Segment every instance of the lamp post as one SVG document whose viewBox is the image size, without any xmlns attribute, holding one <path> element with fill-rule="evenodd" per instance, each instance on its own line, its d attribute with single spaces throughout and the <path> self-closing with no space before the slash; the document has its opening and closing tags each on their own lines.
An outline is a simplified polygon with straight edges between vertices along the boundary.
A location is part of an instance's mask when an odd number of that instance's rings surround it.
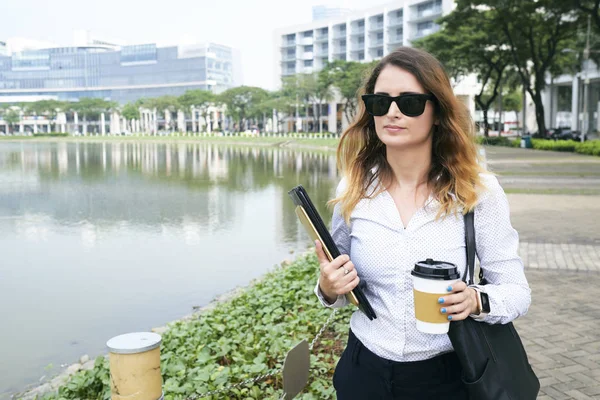
<svg viewBox="0 0 600 400">
<path fill-rule="evenodd" d="M 589 85 L 588 66 L 590 50 L 589 46 L 590 32 L 590 23 L 591 15 L 588 15 L 588 19 L 586 39 L 586 46 L 583 53 L 584 65 L 584 99 L 583 110 L 584 122 L 582 128 L 582 132 L 580 138 L 581 142 L 584 142 L 585 137 L 588 133 L 589 127 L 588 104 L 589 90 Z"/>
</svg>

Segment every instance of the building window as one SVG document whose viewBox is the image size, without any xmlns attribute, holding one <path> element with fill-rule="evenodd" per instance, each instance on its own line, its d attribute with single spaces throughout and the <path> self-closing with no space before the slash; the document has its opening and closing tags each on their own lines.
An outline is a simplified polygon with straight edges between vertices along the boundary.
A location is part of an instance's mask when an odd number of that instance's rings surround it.
<svg viewBox="0 0 600 400">
<path fill-rule="evenodd" d="M 364 27 L 364 22 L 365 24 L 364 20 L 360 20 L 359 22 L 358 20 L 358 25 L 359 29 L 360 27 Z"/>
<path fill-rule="evenodd" d="M 377 52 L 377 57 L 382 57 L 383 55 L 383 49 L 378 49 Z"/>
<path fill-rule="evenodd" d="M 358 43 L 360 44 L 364 44 L 364 40 L 365 40 L 364 36 L 360 36 L 358 39 Z"/>
<path fill-rule="evenodd" d="M 294 56 L 296 52 L 295 49 L 288 49 L 287 51 L 287 55 L 290 56 Z"/>
<path fill-rule="evenodd" d="M 344 39 L 340 41 L 340 46 L 346 46 L 346 40 Z"/>
<path fill-rule="evenodd" d="M 303 33 L 303 37 L 312 37 L 313 35 L 313 31 L 306 31 Z"/>
<path fill-rule="evenodd" d="M 321 30 L 321 34 L 326 35 L 324 34 L 328 34 L 328 28 L 326 27 L 327 28 L 322 28 Z"/>
<path fill-rule="evenodd" d="M 312 67 L 313 65 L 313 60 L 304 60 L 304 67 Z"/>
<path fill-rule="evenodd" d="M 383 38 L 383 32 L 378 32 L 377 34 L 377 38 L 378 40 L 382 40 Z"/>
<path fill-rule="evenodd" d="M 329 44 L 326 43 L 322 44 L 321 50 L 323 51 L 327 51 L 328 49 L 328 45 Z"/>
<path fill-rule="evenodd" d="M 304 46 L 304 52 L 312 52 L 313 50 L 313 45 L 306 45 L 308 46 Z"/>
<path fill-rule="evenodd" d="M 378 17 L 377 15 L 377 20 L 375 20 L 379 23 L 383 22 L 383 15 L 379 15 Z"/>
<path fill-rule="evenodd" d="M 403 10 L 398 10 L 396 13 L 396 17 L 398 18 L 402 18 L 403 16 Z"/>
<path fill-rule="evenodd" d="M 420 31 L 424 31 L 433 28 L 433 22 L 431 21 L 425 21 L 427 22 L 422 22 L 417 24 L 417 30 Z"/>
<path fill-rule="evenodd" d="M 364 51 L 360 51 L 358 54 L 358 60 L 364 60 Z"/>
</svg>

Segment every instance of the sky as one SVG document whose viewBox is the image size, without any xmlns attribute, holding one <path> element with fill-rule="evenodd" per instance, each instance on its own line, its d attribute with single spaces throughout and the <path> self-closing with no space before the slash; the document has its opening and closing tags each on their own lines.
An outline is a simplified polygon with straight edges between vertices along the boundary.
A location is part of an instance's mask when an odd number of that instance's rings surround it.
<svg viewBox="0 0 600 400">
<path fill-rule="evenodd" d="M 73 41 L 73 31 L 83 29 L 91 31 L 94 35 L 121 40 L 128 44 L 155 43 L 175 44 L 185 39 L 201 42 L 214 42 L 238 48 L 241 52 L 244 84 L 274 90 L 274 56 L 273 33 L 275 29 L 312 21 L 312 5 L 338 6 L 357 10 L 391 2 L 387 0 L 326 0 L 124 0 L 83 1 L 79 0 L 0 0 L 0 41 L 13 37 L 23 37 L 54 42 L 60 45 L 71 45 Z"/>
</svg>

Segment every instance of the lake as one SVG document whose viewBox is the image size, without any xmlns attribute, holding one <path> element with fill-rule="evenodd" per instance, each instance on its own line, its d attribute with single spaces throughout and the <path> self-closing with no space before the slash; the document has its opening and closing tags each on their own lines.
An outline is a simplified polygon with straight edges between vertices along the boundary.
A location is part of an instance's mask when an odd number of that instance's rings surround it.
<svg viewBox="0 0 600 400">
<path fill-rule="evenodd" d="M 270 146 L 252 148 L 221 144 L 197 143 L 149 143 L 25 142 L 0 142 L 0 398 L 57 374 L 63 364 L 76 362 L 83 353 L 93 357 L 106 352 L 105 343 L 111 337 L 128 332 L 146 331 L 191 313 L 194 306 L 204 306 L 217 296 L 261 276 L 285 259 L 291 259 L 311 243 L 297 219 L 287 191 L 300 183 L 306 188 L 328 224 L 331 214 L 324 203 L 333 196 L 338 178 L 333 154 L 300 151 Z"/>
</svg>

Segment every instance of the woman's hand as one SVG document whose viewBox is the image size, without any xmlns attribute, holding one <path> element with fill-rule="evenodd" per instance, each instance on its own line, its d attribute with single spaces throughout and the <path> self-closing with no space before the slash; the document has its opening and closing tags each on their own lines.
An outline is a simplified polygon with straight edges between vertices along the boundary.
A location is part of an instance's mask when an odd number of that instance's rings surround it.
<svg viewBox="0 0 600 400">
<path fill-rule="evenodd" d="M 354 267 L 354 265 L 350 260 L 348 255 L 341 255 L 330 262 L 325 254 L 320 241 L 316 239 L 315 244 L 315 251 L 320 264 L 320 274 L 319 283 L 320 289 L 326 300 L 331 304 L 335 302 L 338 295 L 343 295 L 349 292 L 357 286 L 360 280 Z"/>
<path fill-rule="evenodd" d="M 440 312 L 447 315 L 449 320 L 454 321 L 458 321 L 466 319 L 471 314 L 479 313 L 475 289 L 468 287 L 465 282 L 461 281 L 448 287 L 450 294 L 442 297 L 437 301 L 441 304 Z"/>
</svg>

